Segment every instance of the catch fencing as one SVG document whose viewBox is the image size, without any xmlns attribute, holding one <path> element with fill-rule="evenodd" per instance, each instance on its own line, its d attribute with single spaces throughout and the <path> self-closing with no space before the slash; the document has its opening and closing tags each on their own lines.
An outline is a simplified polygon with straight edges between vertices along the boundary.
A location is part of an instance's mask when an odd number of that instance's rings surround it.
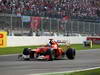
<svg viewBox="0 0 100 75">
<path fill-rule="evenodd" d="M 33 35 L 42 36 L 54 36 L 52 35 L 61 36 L 76 36 L 80 34 L 83 35 L 100 35 L 100 22 L 96 22 L 84 21 L 84 20 L 82 21 L 70 18 L 65 19 L 61 18 L 56 18 L 40 17 L 24 16 L 11 15 L 5 14 L 0 14 L 0 30 L 5 31 L 9 32 L 8 33 L 8 35 L 22 36 L 25 35 L 29 36 Z"/>
</svg>

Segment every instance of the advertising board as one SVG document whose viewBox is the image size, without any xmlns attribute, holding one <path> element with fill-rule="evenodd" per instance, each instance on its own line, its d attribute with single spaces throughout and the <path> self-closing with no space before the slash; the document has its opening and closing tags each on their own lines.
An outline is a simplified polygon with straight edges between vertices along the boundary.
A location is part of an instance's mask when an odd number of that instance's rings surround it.
<svg viewBox="0 0 100 75">
<path fill-rule="evenodd" d="M 100 44 L 100 37 L 99 36 L 97 37 L 87 37 L 87 40 L 91 40 L 93 44 Z"/>
<path fill-rule="evenodd" d="M 0 32 L 0 48 L 8 46 L 7 45 L 7 32 Z"/>
</svg>

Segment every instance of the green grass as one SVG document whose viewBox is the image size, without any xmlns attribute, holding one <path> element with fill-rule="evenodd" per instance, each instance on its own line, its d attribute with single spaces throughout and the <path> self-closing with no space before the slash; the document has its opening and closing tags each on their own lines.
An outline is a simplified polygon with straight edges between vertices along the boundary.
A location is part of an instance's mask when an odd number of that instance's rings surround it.
<svg viewBox="0 0 100 75">
<path fill-rule="evenodd" d="M 88 47 L 85 47 L 81 44 L 75 44 L 71 46 L 77 50 L 81 50 L 92 49 L 99 49 L 100 47 L 100 45 L 93 45 L 93 47 L 92 48 Z"/>
<path fill-rule="evenodd" d="M 47 75 L 100 75 L 100 68 L 98 69 L 96 69 L 84 71 L 77 72 L 69 73 L 64 73 L 52 74 L 44 74 Z"/>
<path fill-rule="evenodd" d="M 9 54 L 13 54 L 22 53 L 23 49 L 26 48 L 32 48 L 33 49 L 39 47 L 37 46 L 22 46 L 20 47 L 12 47 L 0 48 L 0 55 Z"/>
<path fill-rule="evenodd" d="M 72 44 L 71 47 L 76 49 L 77 50 L 81 50 L 94 49 L 100 49 L 100 45 L 93 45 L 93 47 L 92 48 L 88 47 L 84 47 L 82 44 Z M 66 49 L 66 46 L 63 45 L 62 48 L 65 49 Z"/>
<path fill-rule="evenodd" d="M 22 52 L 22 50 L 25 48 L 32 48 L 33 49 L 41 46 L 22 46 L 20 47 L 12 47 L 0 48 L 0 55 L 9 54 L 23 53 Z M 100 50 L 100 45 L 93 45 L 93 48 L 85 47 L 84 48 L 82 44 L 74 44 L 70 46 L 74 48 L 77 50 L 82 50 L 91 49 L 95 49 L 99 48 Z M 67 46 L 62 45 L 64 46 L 61 46 L 65 51 L 66 47 Z"/>
</svg>

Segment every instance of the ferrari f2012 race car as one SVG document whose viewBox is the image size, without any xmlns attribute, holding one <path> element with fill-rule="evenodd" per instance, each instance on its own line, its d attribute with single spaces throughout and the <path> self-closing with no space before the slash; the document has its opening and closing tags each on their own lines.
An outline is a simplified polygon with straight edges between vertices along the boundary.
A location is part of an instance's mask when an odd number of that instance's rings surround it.
<svg viewBox="0 0 100 75">
<path fill-rule="evenodd" d="M 55 45 L 48 45 L 34 49 L 28 48 L 24 48 L 23 53 L 20 55 L 18 55 L 18 59 L 21 60 L 45 60 L 50 61 L 58 59 L 64 59 L 66 57 L 71 60 L 75 58 L 76 51 L 75 50 L 75 49 L 70 47 L 65 50 L 64 50 L 58 46 L 57 42 Z"/>
</svg>

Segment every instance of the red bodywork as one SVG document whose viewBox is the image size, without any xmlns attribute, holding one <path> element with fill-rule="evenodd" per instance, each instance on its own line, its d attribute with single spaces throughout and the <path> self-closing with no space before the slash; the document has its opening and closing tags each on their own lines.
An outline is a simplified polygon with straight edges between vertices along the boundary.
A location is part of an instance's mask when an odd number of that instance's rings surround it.
<svg viewBox="0 0 100 75">
<path fill-rule="evenodd" d="M 49 54 L 45 54 L 44 53 L 47 53 L 49 49 L 50 50 L 52 50 L 56 53 L 55 54 L 56 59 L 61 59 L 64 53 L 64 50 L 58 47 L 59 46 L 54 46 L 48 47 L 50 46 L 46 46 L 42 47 L 32 50 L 36 55 L 39 54 L 43 54 L 45 55 L 43 55 L 44 57 L 42 58 L 49 60 L 51 56 Z"/>
</svg>

